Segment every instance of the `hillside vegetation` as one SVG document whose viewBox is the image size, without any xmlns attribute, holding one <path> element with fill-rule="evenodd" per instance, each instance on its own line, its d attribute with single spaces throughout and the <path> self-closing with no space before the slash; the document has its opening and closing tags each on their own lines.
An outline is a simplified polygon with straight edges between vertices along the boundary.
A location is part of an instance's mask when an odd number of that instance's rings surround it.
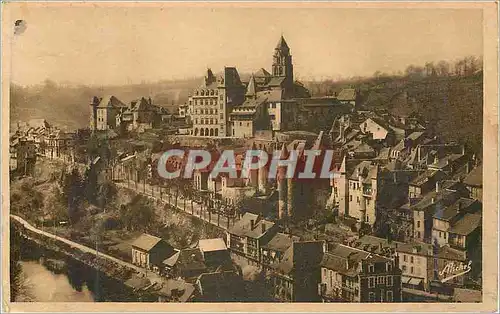
<svg viewBox="0 0 500 314">
<path fill-rule="evenodd" d="M 357 78 L 341 81 L 308 82 L 307 86 L 312 92 L 314 96 L 333 95 L 345 87 L 354 88 L 358 91 L 357 104 L 369 110 L 386 110 L 395 114 L 404 115 L 415 113 L 428 123 L 428 129 L 446 141 L 453 141 L 465 144 L 480 156 L 482 151 L 483 107 L 483 75 L 479 58 L 468 57 L 451 64 L 441 61 L 436 65 L 429 63 L 424 67 L 409 66 L 404 74 L 392 75 L 376 73 L 371 78 Z"/>
</svg>

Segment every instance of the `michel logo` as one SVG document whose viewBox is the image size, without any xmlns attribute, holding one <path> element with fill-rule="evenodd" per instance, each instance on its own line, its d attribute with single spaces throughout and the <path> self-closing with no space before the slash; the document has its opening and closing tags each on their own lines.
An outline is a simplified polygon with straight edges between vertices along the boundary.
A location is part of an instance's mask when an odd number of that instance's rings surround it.
<svg viewBox="0 0 500 314">
<path fill-rule="evenodd" d="M 439 272 L 439 276 L 441 277 L 441 282 L 443 283 L 448 281 L 456 277 L 464 275 L 469 272 L 471 271 L 471 269 L 472 261 L 468 261 L 467 263 L 461 262 L 457 262 L 453 261 L 446 264 L 445 264 L 444 268 Z"/>
</svg>

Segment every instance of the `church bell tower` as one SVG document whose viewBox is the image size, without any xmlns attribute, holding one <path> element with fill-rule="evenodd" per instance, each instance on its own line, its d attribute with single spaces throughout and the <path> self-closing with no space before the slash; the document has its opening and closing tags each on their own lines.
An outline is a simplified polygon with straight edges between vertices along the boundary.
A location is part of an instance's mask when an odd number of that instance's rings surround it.
<svg viewBox="0 0 500 314">
<path fill-rule="evenodd" d="M 272 73 L 274 77 L 284 77 L 284 87 L 292 87 L 293 83 L 293 70 L 292 57 L 290 54 L 290 49 L 285 40 L 282 35 L 275 49 L 273 57 Z"/>
</svg>

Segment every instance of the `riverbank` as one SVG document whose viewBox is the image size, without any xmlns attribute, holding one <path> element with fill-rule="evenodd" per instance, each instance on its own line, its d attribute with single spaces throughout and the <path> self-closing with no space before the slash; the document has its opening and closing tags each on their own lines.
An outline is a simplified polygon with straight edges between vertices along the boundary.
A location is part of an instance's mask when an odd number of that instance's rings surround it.
<svg viewBox="0 0 500 314">
<path fill-rule="evenodd" d="M 173 300 L 166 299 L 161 289 L 167 282 L 160 276 L 152 272 L 147 272 L 141 268 L 108 255 L 99 252 L 93 249 L 60 237 L 35 228 L 21 218 L 11 214 L 11 232 L 18 234 L 25 244 L 32 243 L 35 250 L 49 251 L 60 258 L 65 257 L 80 263 L 80 268 L 88 269 L 92 269 L 97 278 L 104 278 L 110 281 L 124 293 L 125 297 L 114 297 L 122 302 L 132 302 L 143 301 L 152 302 L 156 301 L 169 302 Z M 127 283 L 138 277 L 147 279 L 157 290 L 145 289 L 137 289 L 128 285 Z"/>
</svg>

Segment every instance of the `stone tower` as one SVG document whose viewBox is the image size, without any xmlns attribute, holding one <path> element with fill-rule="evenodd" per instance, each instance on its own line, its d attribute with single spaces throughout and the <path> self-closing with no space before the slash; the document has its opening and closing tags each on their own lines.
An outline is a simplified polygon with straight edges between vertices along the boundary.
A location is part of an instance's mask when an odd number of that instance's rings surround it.
<svg viewBox="0 0 500 314">
<path fill-rule="evenodd" d="M 287 44 L 283 36 L 281 36 L 279 41 L 275 49 L 273 57 L 272 74 L 275 77 L 284 77 L 284 87 L 292 89 L 294 80 L 293 75 L 293 70 L 292 57 L 290 53 L 290 49 Z"/>
<path fill-rule="evenodd" d="M 287 175 L 287 166 L 278 166 L 277 176 L 278 198 L 278 217 L 280 220 L 287 217 L 287 198 L 288 194 L 287 181 L 286 175 Z M 284 160 L 288 158 L 288 151 L 284 142 L 280 154 L 280 160 Z"/>
<path fill-rule="evenodd" d="M 263 194 L 267 194 L 268 182 L 268 173 L 269 173 L 268 169 L 268 165 L 267 164 L 259 168 L 258 173 L 258 191 Z M 269 155 L 265 147 L 263 149 L 263 153 Z"/>
</svg>

